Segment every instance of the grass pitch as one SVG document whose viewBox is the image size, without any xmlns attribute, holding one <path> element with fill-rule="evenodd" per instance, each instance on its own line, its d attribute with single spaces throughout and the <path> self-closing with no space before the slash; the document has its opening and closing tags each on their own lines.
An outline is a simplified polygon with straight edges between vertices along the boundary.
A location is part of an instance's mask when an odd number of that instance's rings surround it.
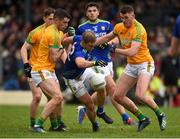
<svg viewBox="0 0 180 139">
<path fill-rule="evenodd" d="M 166 114 L 168 122 L 168 126 L 166 130 L 162 132 L 160 131 L 157 119 L 153 111 L 146 107 L 141 107 L 141 109 L 147 116 L 151 118 L 152 123 L 145 129 L 140 133 L 136 133 L 137 127 L 135 126 L 127 126 L 123 125 L 120 117 L 115 110 L 110 104 L 105 106 L 106 113 L 113 118 L 114 122 L 112 125 L 105 124 L 101 119 L 97 118 L 100 124 L 100 131 L 94 134 L 92 131 L 91 125 L 87 118 L 84 120 L 82 125 L 77 124 L 77 114 L 76 109 L 77 105 L 65 105 L 63 117 L 63 120 L 69 128 L 69 132 L 48 132 L 44 134 L 39 133 L 35 133 L 28 130 L 29 122 L 29 107 L 25 106 L 0 106 L 0 137 L 3 138 L 60 138 L 176 138 L 180 137 L 180 108 L 163 108 L 163 110 Z M 50 125 L 49 120 L 47 120 L 44 126 L 47 131 Z M 135 119 L 135 116 L 130 115 Z M 40 112 L 42 110 L 39 110 L 39 114 Z"/>
</svg>

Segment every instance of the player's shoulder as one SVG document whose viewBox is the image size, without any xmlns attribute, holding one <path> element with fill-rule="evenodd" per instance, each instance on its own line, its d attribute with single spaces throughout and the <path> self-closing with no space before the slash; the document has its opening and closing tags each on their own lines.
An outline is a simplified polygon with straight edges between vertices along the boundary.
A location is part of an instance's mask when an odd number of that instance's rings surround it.
<svg viewBox="0 0 180 139">
<path fill-rule="evenodd" d="M 116 28 L 116 29 L 124 27 L 123 23 L 121 22 L 116 24 L 115 24 L 114 28 Z"/>
<path fill-rule="evenodd" d="M 98 23 L 111 24 L 109 21 L 101 19 L 98 19 Z"/>
<path fill-rule="evenodd" d="M 146 30 L 142 24 L 136 20 L 135 21 L 135 28 L 136 26 L 137 30 L 142 30 L 140 31 L 146 32 Z"/>
<path fill-rule="evenodd" d="M 84 27 L 85 26 L 91 22 L 88 20 L 84 22 L 79 25 L 78 28 Z"/>
<path fill-rule="evenodd" d="M 44 35 L 49 35 L 52 36 L 60 34 L 59 33 L 59 32 L 55 25 L 53 24 L 51 25 L 46 28 L 44 33 L 46 34 Z"/>
<path fill-rule="evenodd" d="M 29 32 L 32 33 L 33 33 L 33 34 L 40 31 L 40 30 L 45 29 L 45 25 L 43 24 L 37 27 L 31 31 Z"/>
</svg>

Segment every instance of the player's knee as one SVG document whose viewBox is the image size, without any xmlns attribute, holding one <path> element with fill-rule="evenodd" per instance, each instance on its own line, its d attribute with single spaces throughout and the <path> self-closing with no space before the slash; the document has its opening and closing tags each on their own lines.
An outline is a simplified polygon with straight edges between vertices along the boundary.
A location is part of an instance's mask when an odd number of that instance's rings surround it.
<svg viewBox="0 0 180 139">
<path fill-rule="evenodd" d="M 38 92 L 35 92 L 33 96 L 33 100 L 37 103 L 39 103 L 42 97 L 42 94 Z"/>
<path fill-rule="evenodd" d="M 94 111 L 94 104 L 95 103 L 91 102 L 86 104 L 86 108 L 90 111 Z"/>
<path fill-rule="evenodd" d="M 104 89 L 106 85 L 106 83 L 104 75 L 103 75 L 99 73 L 95 74 L 91 79 L 90 82 L 93 89 L 96 90 Z"/>
<path fill-rule="evenodd" d="M 63 96 L 60 94 L 58 94 L 54 96 L 55 102 L 58 106 L 63 100 Z"/>
<path fill-rule="evenodd" d="M 135 95 L 135 97 L 139 100 L 144 100 L 145 95 L 142 93 L 138 93 L 138 91 Z"/>
<path fill-rule="evenodd" d="M 116 94 L 114 94 L 112 98 L 114 101 L 119 102 L 122 98 L 120 95 Z"/>
</svg>

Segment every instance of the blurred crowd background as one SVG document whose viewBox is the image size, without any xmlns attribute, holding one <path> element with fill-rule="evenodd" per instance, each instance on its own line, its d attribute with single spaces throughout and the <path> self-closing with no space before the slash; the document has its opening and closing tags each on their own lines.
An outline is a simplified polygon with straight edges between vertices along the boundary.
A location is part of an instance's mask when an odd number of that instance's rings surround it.
<svg viewBox="0 0 180 139">
<path fill-rule="evenodd" d="M 118 22 L 120 22 L 119 15 L 119 10 L 122 5 L 126 4 L 130 4 L 134 7 L 136 15 L 136 19 L 142 23 L 145 27 L 148 33 L 148 46 L 155 60 L 156 69 L 154 78 L 152 80 L 147 94 L 154 98 L 160 105 L 169 106 L 180 106 L 180 89 L 179 91 L 180 83 L 179 79 L 180 75 L 180 57 L 171 57 L 167 55 L 167 49 L 170 45 L 173 27 L 175 24 L 175 20 L 178 14 L 180 14 L 180 0 L 103 0 L 101 1 L 96 1 L 100 3 L 101 11 L 100 18 L 110 21 L 114 25 Z M 20 54 L 20 49 L 26 38 L 29 31 L 30 31 L 39 25 L 43 23 L 42 18 L 42 13 L 45 8 L 49 7 L 58 8 L 60 7 L 65 9 L 71 14 L 72 18 L 70 25 L 76 27 L 80 24 L 86 20 L 85 13 L 85 4 L 90 1 L 86 0 L 38 0 L 0 0 L 0 86 L 1 90 L 30 90 L 23 72 L 23 65 Z M 125 62 L 125 57 L 117 55 L 114 56 L 114 65 L 115 81 L 122 72 Z M 66 88 L 60 75 L 61 64 L 57 64 L 57 71 L 61 84 L 62 90 L 65 90 Z"/>
</svg>

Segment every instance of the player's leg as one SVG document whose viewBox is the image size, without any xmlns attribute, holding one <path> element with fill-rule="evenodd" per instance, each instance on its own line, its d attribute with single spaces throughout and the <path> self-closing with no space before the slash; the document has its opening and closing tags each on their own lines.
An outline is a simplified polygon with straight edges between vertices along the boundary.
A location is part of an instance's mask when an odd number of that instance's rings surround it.
<svg viewBox="0 0 180 139">
<path fill-rule="evenodd" d="M 96 112 L 98 117 L 103 119 L 106 123 L 111 124 L 113 123 L 113 120 L 106 114 L 104 110 L 104 106 L 102 104 L 101 106 L 97 105 L 97 98 L 96 100 L 97 96 L 97 92 L 96 92 L 91 96 L 95 104 L 95 105 L 99 106 L 97 107 L 97 111 Z M 108 67 L 107 66 L 105 67 L 101 67 L 98 66 L 90 68 L 87 69 L 91 72 L 94 72 L 104 74 L 104 70 L 108 71 Z M 108 64 L 109 66 L 109 63 Z"/>
<path fill-rule="evenodd" d="M 33 127 L 35 123 L 37 110 L 38 107 L 42 96 L 42 92 L 39 86 L 38 88 L 33 81 L 31 80 L 33 79 L 28 79 L 28 81 L 30 88 L 32 92 L 32 100 L 30 106 L 30 127 Z"/>
<path fill-rule="evenodd" d="M 136 121 L 131 118 L 130 117 L 125 111 L 124 107 L 119 104 L 112 98 L 115 91 L 116 84 L 115 83 L 111 75 L 107 75 L 109 76 L 106 76 L 106 89 L 107 93 L 110 98 L 113 105 L 119 114 L 120 114 L 124 124 L 131 125 L 137 125 Z"/>
<path fill-rule="evenodd" d="M 116 87 L 115 92 L 113 98 L 114 96 L 114 100 L 123 106 L 128 110 L 134 114 L 139 120 L 138 131 L 140 131 L 146 127 L 146 126 L 150 124 L 150 120 L 147 118 L 146 117 L 138 108 L 133 101 L 129 99 L 126 95 L 130 88 L 132 88 L 135 84 L 137 80 L 136 79 L 136 78 L 130 76 L 124 73 L 123 74 L 118 80 L 116 84 Z"/>
<path fill-rule="evenodd" d="M 62 102 L 63 98 L 61 91 L 58 86 L 55 79 L 54 78 L 51 72 L 47 71 L 42 71 L 40 72 L 34 71 L 32 72 L 31 73 L 32 77 L 36 84 L 36 85 L 40 85 L 39 86 L 43 92 L 44 93 L 50 97 L 52 98 L 45 106 L 43 110 L 39 119 L 37 120 L 35 125 L 34 126 L 34 131 L 37 132 L 44 132 L 42 126 L 44 122 L 51 113 L 55 110 L 58 105 Z M 44 76 L 45 75 L 47 76 Z"/>
<path fill-rule="evenodd" d="M 78 117 L 78 122 L 81 118 L 82 121 L 83 115 L 84 117 L 86 112 L 87 114 L 87 115 L 92 124 L 93 131 L 97 131 L 99 130 L 99 126 L 97 122 L 96 121 L 96 114 L 94 108 L 94 104 L 89 94 L 85 88 L 83 82 L 83 80 L 78 80 L 72 79 L 74 80 L 64 79 L 66 84 L 71 90 L 73 94 L 77 97 L 79 101 L 85 105 L 85 108 L 81 110 L 85 110 L 81 112 L 84 112 L 79 116 Z"/>
<path fill-rule="evenodd" d="M 90 95 L 87 93 L 86 92 L 83 96 L 79 97 L 78 96 L 79 101 L 85 105 L 86 107 L 86 113 L 88 117 L 92 124 L 93 131 L 95 131 L 95 132 L 99 130 L 99 126 L 96 120 L 96 115 L 94 107 L 94 104 L 92 100 Z"/>
<path fill-rule="evenodd" d="M 58 127 L 58 131 L 67 131 L 68 130 L 67 127 L 63 121 L 62 118 L 63 109 L 64 105 L 64 101 L 62 101 L 58 106 L 55 111 L 56 111 L 57 119 Z M 55 73 L 53 73 L 53 76 L 56 81 L 58 86 L 59 86 L 59 90 L 60 88 L 60 86 L 59 81 Z"/>
<path fill-rule="evenodd" d="M 151 97 L 150 97 L 146 95 L 145 94 L 146 91 L 148 87 L 150 81 L 151 75 L 147 73 L 141 73 L 138 78 L 136 89 L 136 97 L 141 101 L 152 109 L 155 113 L 158 119 L 160 128 L 161 130 L 165 130 L 167 122 L 166 123 L 166 118 L 164 113 L 162 112 L 158 106 Z"/>
</svg>

